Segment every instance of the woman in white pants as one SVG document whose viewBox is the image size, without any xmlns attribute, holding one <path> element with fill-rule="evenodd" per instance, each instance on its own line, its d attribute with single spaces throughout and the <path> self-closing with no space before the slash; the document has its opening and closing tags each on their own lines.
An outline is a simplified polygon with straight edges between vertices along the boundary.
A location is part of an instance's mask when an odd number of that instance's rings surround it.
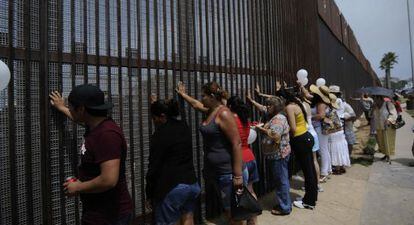
<svg viewBox="0 0 414 225">
<path fill-rule="evenodd" d="M 318 135 L 321 160 L 320 169 L 320 182 L 326 182 L 328 176 L 332 171 L 331 158 L 329 150 L 329 136 L 322 134 L 321 126 L 321 122 L 325 117 L 330 108 L 329 88 L 325 86 L 318 87 L 314 85 L 310 85 L 310 90 L 313 94 L 312 105 L 312 123 L 314 128 Z"/>
<path fill-rule="evenodd" d="M 343 128 L 339 114 L 337 110 L 341 110 L 341 107 L 337 104 L 340 102 L 343 107 L 342 101 L 339 101 L 338 101 L 337 97 L 333 94 L 330 95 L 331 101 L 331 109 L 328 113 L 328 116 L 331 121 L 332 126 L 329 126 L 329 143 L 328 148 L 329 146 L 329 151 L 331 155 L 333 174 L 340 175 L 346 172 L 345 167 L 350 167 L 350 161 L 348 148 L 348 144 L 346 140 Z M 332 113 L 335 115 L 330 116 Z"/>
</svg>

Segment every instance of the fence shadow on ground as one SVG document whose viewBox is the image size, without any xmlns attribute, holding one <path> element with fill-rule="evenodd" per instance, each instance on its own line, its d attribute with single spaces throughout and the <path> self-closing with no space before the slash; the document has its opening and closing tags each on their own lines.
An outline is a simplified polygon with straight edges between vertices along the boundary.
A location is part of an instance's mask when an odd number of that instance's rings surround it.
<svg viewBox="0 0 414 225">
<path fill-rule="evenodd" d="M 363 166 L 367 167 L 373 164 L 374 161 L 374 157 L 372 156 L 366 155 L 362 155 L 362 157 L 351 158 L 351 164 L 359 164 Z"/>
<path fill-rule="evenodd" d="M 397 159 L 392 159 L 393 162 L 396 162 L 401 164 L 405 166 L 412 167 L 414 166 L 414 158 L 395 158 Z"/>
</svg>

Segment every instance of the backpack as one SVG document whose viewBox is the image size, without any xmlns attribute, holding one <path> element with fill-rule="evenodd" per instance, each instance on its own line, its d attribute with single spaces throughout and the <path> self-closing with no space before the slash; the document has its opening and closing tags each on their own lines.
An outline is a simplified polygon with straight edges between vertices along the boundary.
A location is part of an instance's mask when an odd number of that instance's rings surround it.
<svg viewBox="0 0 414 225">
<path fill-rule="evenodd" d="M 342 124 L 340 119 L 335 109 L 331 109 L 326 115 L 326 116 L 321 122 L 322 130 L 322 134 L 327 135 L 342 130 Z"/>
</svg>

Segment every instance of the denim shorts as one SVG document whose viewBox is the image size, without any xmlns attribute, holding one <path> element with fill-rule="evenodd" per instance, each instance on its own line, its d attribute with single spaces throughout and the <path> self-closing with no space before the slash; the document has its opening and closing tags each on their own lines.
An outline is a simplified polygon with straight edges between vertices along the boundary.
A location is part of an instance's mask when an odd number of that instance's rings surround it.
<svg viewBox="0 0 414 225">
<path fill-rule="evenodd" d="M 231 198 L 233 191 L 233 175 L 231 174 L 226 174 L 222 175 L 218 175 L 216 178 L 216 183 L 218 190 L 219 195 L 220 193 L 220 197 L 223 209 L 227 211 L 230 210 L 231 206 Z"/>
<path fill-rule="evenodd" d="M 155 209 L 155 221 L 157 225 L 164 225 L 175 224 L 179 220 L 182 215 L 186 213 L 190 213 L 194 211 L 196 200 L 202 190 L 197 182 L 193 184 L 179 184 L 167 194 L 163 201 L 158 204 Z"/>
<path fill-rule="evenodd" d="M 316 152 L 320 150 L 319 141 L 319 139 L 316 131 L 314 128 L 313 130 L 309 129 L 309 133 L 313 136 L 314 140 L 314 144 L 312 148 L 312 152 Z"/>
<path fill-rule="evenodd" d="M 243 182 L 246 187 L 248 183 L 255 183 L 259 181 L 259 175 L 256 160 L 253 160 L 245 163 L 245 167 L 243 170 Z"/>
</svg>

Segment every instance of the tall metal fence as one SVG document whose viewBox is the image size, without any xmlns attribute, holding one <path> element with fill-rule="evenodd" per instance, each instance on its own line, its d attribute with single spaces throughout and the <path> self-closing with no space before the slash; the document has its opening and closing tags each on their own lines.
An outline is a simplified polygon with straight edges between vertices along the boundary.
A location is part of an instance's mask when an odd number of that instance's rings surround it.
<svg viewBox="0 0 414 225">
<path fill-rule="evenodd" d="M 327 70 L 327 66 L 321 65 L 322 74 L 339 78 L 340 77 L 354 77 L 361 79 L 372 79 L 370 85 L 380 86 L 381 84 L 369 61 L 365 57 L 352 29 L 349 25 L 336 4 L 334 0 L 318 0 L 318 7 L 320 30 L 320 39 L 321 57 L 320 61 L 326 65 L 332 66 L 337 65 L 343 73 L 342 76 L 334 75 L 338 72 L 335 69 Z M 335 58 L 342 58 L 346 58 L 347 63 L 338 64 Z M 357 70 L 361 72 L 360 76 L 352 75 L 358 73 L 358 72 L 352 70 Z M 344 84 L 349 90 L 351 86 Z M 360 86 L 367 85 L 364 81 Z M 349 64 L 351 60 L 354 64 Z"/>
<path fill-rule="evenodd" d="M 51 91 L 58 90 L 66 97 L 74 85 L 86 83 L 97 84 L 115 105 L 111 115 L 124 131 L 128 144 L 127 171 L 128 186 L 134 202 L 136 218 L 146 215 L 144 189 L 148 160 L 149 136 L 153 130 L 149 113 L 149 95 L 155 93 L 162 98 L 173 97 L 176 83 L 181 80 L 187 85 L 189 94 L 199 98 L 201 85 L 212 80 L 218 81 L 230 94 L 244 97 L 247 90 L 253 91 L 255 84 L 259 84 L 264 92 L 273 93 L 276 79 L 283 79 L 292 85 L 295 80 L 295 72 L 302 67 L 308 69 L 312 82 L 319 76 L 321 68 L 340 80 L 334 68 L 325 70 L 326 59 L 320 51 L 318 4 L 315 0 L 108 0 L 0 0 L 0 59 L 8 63 L 12 76 L 8 88 L 0 93 L 0 186 L 0 224 L 79 224 L 82 206 L 78 198 L 65 198 L 62 186 L 66 176 L 77 175 L 78 149 L 82 140 L 83 128 L 69 121 L 50 106 L 48 96 Z M 184 116 L 193 132 L 194 160 L 199 181 L 203 186 L 202 171 L 203 163 L 202 142 L 197 128 L 203 117 L 186 105 Z M 198 219 L 209 215 L 208 201 L 200 200 Z M 261 194 L 270 190 L 265 178 L 256 188 Z M 261 167 L 262 177 L 268 177 L 265 166 L 262 162 Z M 360 61 L 354 59 L 350 67 L 358 67 Z M 372 83 L 372 79 L 364 79 L 361 84 Z M 260 154 L 256 147 L 257 158 L 261 161 Z M 339 44 L 332 41 L 327 47 Z M 354 77 L 360 74 L 350 74 Z"/>
</svg>

